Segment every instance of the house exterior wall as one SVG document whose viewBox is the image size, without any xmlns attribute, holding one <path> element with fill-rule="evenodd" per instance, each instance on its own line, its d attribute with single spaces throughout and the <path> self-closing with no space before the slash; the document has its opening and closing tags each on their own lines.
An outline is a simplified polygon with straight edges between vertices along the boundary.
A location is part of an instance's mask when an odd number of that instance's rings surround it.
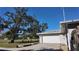
<svg viewBox="0 0 79 59">
<path fill-rule="evenodd" d="M 60 43 L 63 44 L 67 45 L 66 36 L 67 35 L 60 35 Z"/>
<path fill-rule="evenodd" d="M 43 43 L 43 36 L 41 36 L 43 35 L 39 36 L 39 43 Z"/>
</svg>

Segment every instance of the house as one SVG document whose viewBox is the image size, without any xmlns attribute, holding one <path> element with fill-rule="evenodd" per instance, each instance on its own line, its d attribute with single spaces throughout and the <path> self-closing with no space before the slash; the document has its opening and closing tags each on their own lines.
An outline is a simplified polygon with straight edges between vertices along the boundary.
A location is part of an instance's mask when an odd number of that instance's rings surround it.
<svg viewBox="0 0 79 59">
<path fill-rule="evenodd" d="M 64 46 L 70 50 L 71 50 L 71 42 L 70 44 L 71 40 L 72 35 L 71 35 L 73 30 L 75 29 L 78 24 L 79 26 L 79 19 L 75 20 L 61 21 L 60 24 L 60 30 L 51 31 L 47 32 L 37 33 L 38 36 L 39 34 L 39 42 L 42 43 L 48 43 L 57 44 L 61 46 L 62 44 L 66 45 Z"/>
</svg>

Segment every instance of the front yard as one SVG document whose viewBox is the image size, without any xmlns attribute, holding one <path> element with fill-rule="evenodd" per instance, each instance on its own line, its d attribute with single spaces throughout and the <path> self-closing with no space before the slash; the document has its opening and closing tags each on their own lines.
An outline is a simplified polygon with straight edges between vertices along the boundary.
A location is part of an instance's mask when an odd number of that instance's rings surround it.
<svg viewBox="0 0 79 59">
<path fill-rule="evenodd" d="M 20 45 L 23 44 L 21 45 L 32 43 L 38 43 L 38 40 L 37 39 L 33 39 L 29 40 L 25 39 L 26 40 L 15 40 L 15 42 L 14 43 L 10 43 L 10 40 L 0 40 L 0 47 L 9 48 L 16 48 L 18 46 L 16 45 Z"/>
</svg>

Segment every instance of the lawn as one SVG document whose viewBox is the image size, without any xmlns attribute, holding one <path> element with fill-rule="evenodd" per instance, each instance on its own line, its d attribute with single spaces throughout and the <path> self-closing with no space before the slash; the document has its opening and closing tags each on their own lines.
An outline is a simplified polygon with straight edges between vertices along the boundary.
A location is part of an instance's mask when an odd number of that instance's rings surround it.
<svg viewBox="0 0 79 59">
<path fill-rule="evenodd" d="M 16 48 L 17 44 L 18 43 L 0 43 L 0 47 L 9 48 Z"/>
<path fill-rule="evenodd" d="M 32 40 L 34 39 L 30 40 L 15 40 L 15 42 L 14 43 L 10 43 L 10 40 L 0 40 L 0 47 L 9 48 L 16 48 L 17 46 L 18 45 L 31 43 L 35 43 L 39 41 L 37 40 Z"/>
</svg>

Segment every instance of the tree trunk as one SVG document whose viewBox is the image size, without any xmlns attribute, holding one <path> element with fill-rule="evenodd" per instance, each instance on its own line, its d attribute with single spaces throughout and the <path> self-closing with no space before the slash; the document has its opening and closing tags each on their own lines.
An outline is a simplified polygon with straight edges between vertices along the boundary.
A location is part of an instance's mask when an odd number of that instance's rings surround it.
<svg viewBox="0 0 79 59">
<path fill-rule="evenodd" d="M 16 35 L 12 35 L 12 38 L 11 43 L 15 43 L 14 42 Z"/>
<path fill-rule="evenodd" d="M 14 43 L 14 40 L 12 38 L 11 43 Z"/>
</svg>

